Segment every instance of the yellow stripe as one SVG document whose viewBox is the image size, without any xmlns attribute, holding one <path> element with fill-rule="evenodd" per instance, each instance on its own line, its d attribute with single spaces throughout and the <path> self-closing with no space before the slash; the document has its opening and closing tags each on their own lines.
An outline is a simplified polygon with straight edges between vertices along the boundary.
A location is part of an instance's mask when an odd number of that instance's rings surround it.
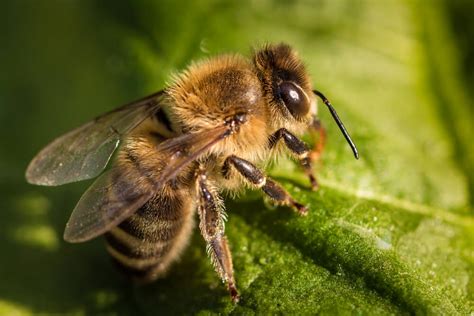
<svg viewBox="0 0 474 316">
<path fill-rule="evenodd" d="M 152 257 L 153 258 L 142 259 L 130 258 L 122 254 L 107 244 L 106 248 L 110 255 L 117 260 L 122 264 L 128 267 L 138 269 L 145 269 L 151 266 L 153 266 L 157 264 L 162 260 L 162 256 Z"/>
<path fill-rule="evenodd" d="M 173 229 L 177 225 L 182 223 L 182 220 L 161 220 L 163 219 L 158 220 L 153 223 L 141 216 L 137 214 L 135 214 L 128 219 L 132 224 L 146 231 L 149 235 L 154 235 L 162 231 L 169 230 Z"/>
<path fill-rule="evenodd" d="M 145 240 L 142 240 L 128 233 L 119 227 L 116 227 L 108 232 L 112 235 L 119 241 L 131 249 L 136 249 L 136 251 L 144 254 L 154 252 L 167 246 L 169 242 L 165 241 L 161 242 L 149 242 Z"/>
</svg>

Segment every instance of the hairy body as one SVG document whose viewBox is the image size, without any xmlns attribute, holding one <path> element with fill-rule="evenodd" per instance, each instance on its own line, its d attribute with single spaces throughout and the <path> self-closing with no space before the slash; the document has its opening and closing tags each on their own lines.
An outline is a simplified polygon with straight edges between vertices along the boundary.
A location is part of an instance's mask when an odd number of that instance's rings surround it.
<svg viewBox="0 0 474 316">
<path fill-rule="evenodd" d="M 312 170 L 312 160 L 320 154 L 322 144 L 312 151 L 297 137 L 309 129 L 324 134 L 318 121 L 315 95 L 320 96 L 329 108 L 357 157 L 357 151 L 342 123 L 327 99 L 320 92 L 311 90 L 311 83 L 302 63 L 296 53 L 286 44 L 268 46 L 254 52 L 251 60 L 238 55 L 224 55 L 194 64 L 175 78 L 172 84 L 164 90 L 108 113 L 55 140 L 38 154 L 27 169 L 27 178 L 32 184 L 55 185 L 95 177 L 103 170 L 119 141 L 123 141 L 113 168 L 101 175 L 85 193 L 74 210 L 66 227 L 64 238 L 72 242 L 82 242 L 105 233 L 108 251 L 119 267 L 139 282 L 148 282 L 160 277 L 179 256 L 188 242 L 193 226 L 195 210 L 199 215 L 199 227 L 216 271 L 226 284 L 234 301 L 239 299 L 234 277 L 231 254 L 224 232 L 225 211 L 221 196 L 222 192 L 235 192 L 245 187 L 260 189 L 278 204 L 290 206 L 304 216 L 308 209 L 293 199 L 279 184 L 266 176 L 263 170 L 270 159 L 282 153 L 285 149 L 300 162 L 314 190 L 318 186 Z"/>
</svg>

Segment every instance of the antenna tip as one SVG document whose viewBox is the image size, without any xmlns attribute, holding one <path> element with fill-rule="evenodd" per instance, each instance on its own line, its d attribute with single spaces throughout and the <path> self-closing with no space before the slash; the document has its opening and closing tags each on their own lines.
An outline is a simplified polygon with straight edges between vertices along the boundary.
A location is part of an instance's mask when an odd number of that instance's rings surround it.
<svg viewBox="0 0 474 316">
<path fill-rule="evenodd" d="M 354 145 L 354 147 L 351 146 L 353 150 L 354 157 L 357 159 L 359 159 L 359 154 L 357 149 Z"/>
</svg>

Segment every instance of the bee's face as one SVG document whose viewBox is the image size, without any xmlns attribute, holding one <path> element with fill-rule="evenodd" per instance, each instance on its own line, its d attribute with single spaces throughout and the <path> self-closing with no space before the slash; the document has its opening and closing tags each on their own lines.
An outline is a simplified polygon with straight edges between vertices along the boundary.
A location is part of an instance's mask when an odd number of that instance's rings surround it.
<svg viewBox="0 0 474 316">
<path fill-rule="evenodd" d="M 265 97 L 271 109 L 272 119 L 276 124 L 285 125 L 289 125 L 303 123 L 308 124 L 316 113 L 316 102 L 312 92 L 310 80 L 306 73 L 304 66 L 294 51 L 288 45 L 282 44 L 277 45 L 269 45 L 260 50 L 255 53 L 253 61 L 260 79 L 262 83 Z"/>
</svg>

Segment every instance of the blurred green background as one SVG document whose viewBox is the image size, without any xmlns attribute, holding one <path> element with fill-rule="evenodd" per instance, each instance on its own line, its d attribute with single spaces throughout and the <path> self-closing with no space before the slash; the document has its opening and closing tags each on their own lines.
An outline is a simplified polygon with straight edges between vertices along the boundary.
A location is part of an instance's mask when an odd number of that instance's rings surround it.
<svg viewBox="0 0 474 316">
<path fill-rule="evenodd" d="M 22 0 L 2 2 L 0 30 L 0 314 L 225 314 L 282 313 L 305 314 L 468 314 L 474 310 L 473 240 L 474 164 L 473 128 L 474 36 L 474 1 L 319 0 L 315 1 L 253 0 L 235 1 L 137 1 Z M 100 239 L 81 245 L 68 245 L 60 238 L 71 210 L 90 182 L 51 188 L 34 187 L 25 183 L 23 173 L 30 159 L 53 138 L 110 109 L 163 88 L 172 72 L 180 71 L 193 60 L 227 52 L 249 54 L 251 46 L 284 41 L 295 47 L 305 62 L 315 86 L 331 99 L 359 147 L 361 159 L 356 162 L 325 109 L 319 110 L 330 135 L 321 166 L 316 167 L 323 187 L 316 194 L 309 191 L 304 177 L 292 162 L 285 161 L 271 173 L 312 210 L 310 215 L 302 220 L 286 209 L 270 209 L 256 192 L 228 202 L 229 221 L 226 227 L 232 247 L 237 280 L 243 299 L 234 307 L 206 257 L 204 243 L 198 233 L 179 264 L 175 265 L 167 278 L 147 287 L 131 287 L 111 265 Z"/>
</svg>

